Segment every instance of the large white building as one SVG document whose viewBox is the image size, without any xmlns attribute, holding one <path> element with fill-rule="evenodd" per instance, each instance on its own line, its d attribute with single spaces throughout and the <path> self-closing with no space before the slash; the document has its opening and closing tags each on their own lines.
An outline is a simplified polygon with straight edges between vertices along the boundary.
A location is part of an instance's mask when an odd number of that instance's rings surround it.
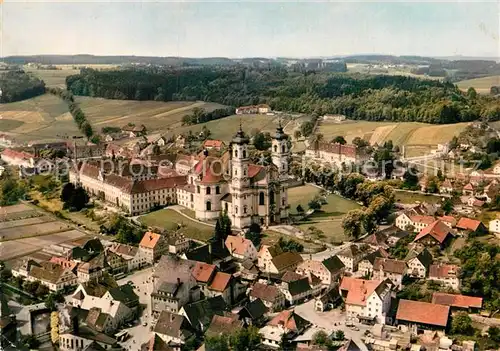
<svg viewBox="0 0 500 351">
<path fill-rule="evenodd" d="M 316 161 L 322 164 L 340 167 L 343 164 L 347 165 L 360 163 L 369 159 L 368 155 L 354 145 L 343 145 L 338 143 L 320 142 L 313 143 L 306 149 L 305 154 L 306 159 Z"/>
<path fill-rule="evenodd" d="M 272 140 L 272 165 L 259 165 L 251 163 L 249 151 L 250 138 L 240 128 L 232 140 L 230 150 L 220 157 L 214 157 L 205 155 L 177 165 L 166 174 L 149 167 L 147 172 L 135 174 L 129 170 L 119 169 L 113 172 L 105 172 L 97 165 L 85 163 L 79 167 L 78 173 L 73 170 L 70 173 L 70 181 L 79 184 L 86 189 L 88 193 L 114 204 L 132 215 L 137 215 L 168 204 L 178 204 L 195 211 L 196 218 L 200 220 L 214 220 L 223 212 L 227 213 L 234 227 L 240 228 L 247 227 L 253 222 L 265 225 L 284 222 L 288 219 L 288 201 L 286 181 L 288 177 L 289 155 L 288 138 L 280 124 Z"/>
</svg>

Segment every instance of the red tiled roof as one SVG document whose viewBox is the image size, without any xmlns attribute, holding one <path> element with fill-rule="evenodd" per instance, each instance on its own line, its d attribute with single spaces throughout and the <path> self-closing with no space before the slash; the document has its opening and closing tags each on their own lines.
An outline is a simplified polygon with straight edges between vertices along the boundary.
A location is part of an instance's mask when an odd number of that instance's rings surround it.
<svg viewBox="0 0 500 351">
<path fill-rule="evenodd" d="M 465 186 L 464 186 L 463 190 L 467 190 L 472 191 L 474 190 L 474 186 L 470 183 L 469 183 Z"/>
<path fill-rule="evenodd" d="M 477 297 L 455 294 L 451 294 L 439 292 L 434 292 L 432 299 L 432 303 L 462 308 L 482 308 L 482 297 Z"/>
<path fill-rule="evenodd" d="M 476 231 L 482 223 L 481 221 L 468 218 L 464 217 L 461 217 L 457 224 L 457 228 L 464 229 L 462 230 L 467 230 Z"/>
<path fill-rule="evenodd" d="M 223 160 L 211 157 L 206 157 L 198 162 L 194 167 L 194 172 L 202 176 L 200 184 L 210 184 L 219 183 L 224 180 L 223 177 Z"/>
<path fill-rule="evenodd" d="M 399 303 L 396 316 L 396 319 L 405 321 L 418 323 L 437 326 L 446 327 L 448 323 L 448 319 L 450 310 L 451 307 L 432 303 L 418 301 L 406 300 L 401 299 Z"/>
<path fill-rule="evenodd" d="M 36 156 L 34 154 L 22 151 L 18 151 L 11 149 L 8 148 L 3 151 L 2 152 L 2 156 L 19 159 L 28 159 L 33 158 Z"/>
<path fill-rule="evenodd" d="M 226 238 L 225 244 L 231 254 L 236 253 L 234 254 L 242 255 L 244 254 L 248 246 L 253 245 L 251 241 L 250 240 L 240 236 L 230 235 Z"/>
<path fill-rule="evenodd" d="M 413 215 L 409 216 L 409 217 L 412 222 L 414 222 L 428 224 L 432 224 L 435 220 L 436 219 L 432 216 L 420 215 Z"/>
<path fill-rule="evenodd" d="M 268 285 L 260 283 L 255 283 L 252 288 L 251 293 L 250 291 L 250 296 L 254 298 L 260 298 L 261 300 L 270 302 L 274 303 L 275 301 L 281 294 L 280 290 L 275 286 L 273 285 Z"/>
<path fill-rule="evenodd" d="M 297 332 L 301 331 L 308 322 L 301 317 L 295 314 L 294 310 L 284 310 L 274 317 L 267 325 L 274 326 L 278 326 L 282 325 L 286 329 L 291 330 Z"/>
<path fill-rule="evenodd" d="M 430 265 L 429 272 L 429 277 L 439 278 L 452 277 L 458 276 L 459 268 L 459 267 L 455 265 L 437 264 L 432 264 L 434 265 Z"/>
<path fill-rule="evenodd" d="M 217 291 L 222 292 L 226 290 L 230 282 L 232 275 L 227 273 L 219 272 L 217 272 L 209 287 L 210 290 L 214 290 Z"/>
<path fill-rule="evenodd" d="M 429 235 L 436 239 L 441 245 L 451 233 L 450 228 L 445 224 L 439 220 L 437 220 L 421 230 L 414 240 L 416 242 L 425 237 Z"/>
<path fill-rule="evenodd" d="M 367 280 L 350 277 L 343 277 L 340 288 L 340 290 L 344 290 L 348 292 L 346 300 L 346 304 L 351 304 L 356 305 L 365 306 L 368 298 L 377 288 L 383 282 L 376 280 Z"/>
<path fill-rule="evenodd" d="M 207 283 L 209 281 L 216 269 L 216 265 L 209 264 L 202 262 L 197 262 L 195 266 L 192 271 L 192 274 L 195 279 L 199 282 Z"/>
<path fill-rule="evenodd" d="M 449 223 L 451 226 L 455 226 L 457 224 L 457 220 L 452 216 L 442 216 L 437 218 L 443 222 Z"/>
<path fill-rule="evenodd" d="M 373 270 L 377 270 L 381 269 L 382 271 L 391 273 L 404 274 L 406 269 L 406 261 L 384 258 L 377 257 L 374 262 Z"/>
<path fill-rule="evenodd" d="M 178 175 L 171 177 L 165 178 L 153 179 L 138 181 L 134 182 L 131 191 L 132 194 L 148 192 L 164 189 L 170 188 L 175 188 L 187 184 L 187 176 Z"/>
<path fill-rule="evenodd" d="M 209 140 L 205 140 L 204 144 L 203 142 L 203 147 L 212 147 L 219 148 L 223 146 L 224 144 L 224 142 L 220 140 L 216 140 L 208 139 Z"/>
<path fill-rule="evenodd" d="M 248 167 L 248 176 L 249 178 L 253 178 L 257 175 L 263 170 L 265 170 L 266 169 L 262 166 L 251 164 Z"/>
<path fill-rule="evenodd" d="M 151 248 L 149 249 L 154 249 L 158 243 L 161 237 L 161 235 L 156 233 L 150 232 L 146 232 L 143 237 L 139 245 L 140 247 Z"/>
</svg>

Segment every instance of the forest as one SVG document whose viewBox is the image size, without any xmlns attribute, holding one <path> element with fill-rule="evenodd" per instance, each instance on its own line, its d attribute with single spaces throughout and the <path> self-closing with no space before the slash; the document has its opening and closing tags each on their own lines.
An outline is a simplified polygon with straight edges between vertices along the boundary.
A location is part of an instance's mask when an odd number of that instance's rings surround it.
<svg viewBox="0 0 500 351">
<path fill-rule="evenodd" d="M 28 74 L 21 70 L 10 71 L 0 74 L 0 86 L 2 93 L 0 97 L 0 103 L 6 103 L 28 99 L 45 93 L 45 83 L 39 79 L 30 74 Z"/>
<path fill-rule="evenodd" d="M 497 98 L 478 95 L 473 89 L 464 94 L 452 83 L 402 76 L 372 75 L 320 72 L 291 72 L 282 67 L 256 68 L 239 66 L 231 67 L 212 67 L 197 68 L 141 68 L 106 71 L 98 71 L 90 69 L 82 69 L 80 74 L 67 77 L 66 81 L 68 89 L 76 95 L 120 99 L 170 101 L 175 100 L 200 100 L 221 103 L 232 107 L 255 104 L 267 103 L 275 110 L 293 112 L 322 114 L 329 113 L 341 113 L 352 119 L 379 121 L 414 121 L 432 123 L 453 123 L 471 121 L 481 118 L 492 120 L 500 120 L 500 109 Z"/>
</svg>

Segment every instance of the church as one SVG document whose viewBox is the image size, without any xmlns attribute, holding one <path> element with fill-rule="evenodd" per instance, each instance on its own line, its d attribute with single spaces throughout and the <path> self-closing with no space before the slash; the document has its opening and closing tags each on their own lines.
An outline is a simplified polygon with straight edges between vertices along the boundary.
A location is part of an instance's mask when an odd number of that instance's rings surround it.
<svg viewBox="0 0 500 351">
<path fill-rule="evenodd" d="M 178 203 L 194 210 L 196 218 L 200 220 L 214 220 L 224 211 L 231 219 L 233 227 L 240 228 L 248 227 L 252 223 L 256 223 L 266 226 L 273 224 L 286 222 L 288 218 L 288 204 L 287 185 L 290 151 L 288 147 L 288 135 L 285 134 L 281 125 L 279 125 L 272 140 L 271 153 L 272 163 L 268 165 L 259 165 L 251 163 L 249 155 L 250 139 L 240 127 L 232 140 L 228 150 L 219 158 L 207 156 L 203 157 L 189 170 L 187 185 L 180 190 L 181 194 L 178 194 Z M 189 201 L 185 202 L 181 199 L 187 199 L 183 191 L 189 192 Z"/>
<path fill-rule="evenodd" d="M 253 222 L 264 226 L 288 222 L 288 205 L 287 186 L 290 151 L 288 145 L 288 138 L 280 124 L 272 138 L 271 165 L 258 165 L 251 162 L 249 153 L 250 139 L 244 132 L 241 127 L 232 139 L 228 149 L 219 157 L 210 156 L 206 149 L 201 155 L 180 156 L 173 166 L 147 166 L 145 172 L 134 172 L 135 168 L 144 169 L 140 166 L 144 161 L 139 159 L 131 161 L 121 167 L 116 167 L 115 161 L 107 160 L 108 170 L 95 160 L 76 164 L 75 168 L 70 169 L 69 177 L 71 182 L 82 186 L 91 195 L 113 204 L 132 216 L 140 215 L 161 207 L 177 204 L 194 211 L 196 219 L 204 221 L 215 221 L 224 211 L 230 217 L 233 226 L 240 229 L 247 227 Z"/>
</svg>

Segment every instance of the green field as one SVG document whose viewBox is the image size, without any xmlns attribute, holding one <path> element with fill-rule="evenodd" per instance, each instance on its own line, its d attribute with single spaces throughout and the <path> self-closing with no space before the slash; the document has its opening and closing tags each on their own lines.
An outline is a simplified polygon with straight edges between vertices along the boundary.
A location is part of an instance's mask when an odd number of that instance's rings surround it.
<svg viewBox="0 0 500 351">
<path fill-rule="evenodd" d="M 478 93 L 486 94 L 490 94 L 490 88 L 493 86 L 500 86 L 500 75 L 495 75 L 497 76 L 492 76 L 460 81 L 455 84 L 462 90 L 466 91 L 469 87 L 473 87 Z"/>
<path fill-rule="evenodd" d="M 45 94 L 31 99 L 5 104 L 0 104 L 0 131 L 7 132 L 18 141 L 41 140 L 47 140 L 60 138 L 63 136 L 81 135 L 76 125 L 68 111 L 67 105 L 60 99 L 49 94 Z"/>
<path fill-rule="evenodd" d="M 181 129 L 182 121 L 183 116 L 190 113 L 196 107 L 202 108 L 207 111 L 211 111 L 218 108 L 222 108 L 223 106 L 215 103 L 197 102 L 186 102 L 182 101 L 168 102 L 146 101 L 120 100 L 111 100 L 100 98 L 82 97 L 78 96 L 76 100 L 90 121 L 95 130 L 100 131 L 102 127 L 108 126 L 121 127 L 129 123 L 139 124 L 144 124 L 149 132 L 161 132 L 165 133 L 175 129 L 175 133 L 179 134 L 178 130 Z M 201 124 L 197 129 L 201 129 Z"/>
<path fill-rule="evenodd" d="M 345 240 L 341 224 L 343 216 L 349 211 L 360 207 L 357 203 L 334 194 L 331 194 L 326 197 L 327 203 L 322 206 L 321 210 L 316 212 L 309 217 L 307 221 L 299 222 L 298 227 L 307 234 L 310 227 L 315 227 L 323 232 L 326 240 L 332 243 Z M 304 186 L 292 188 L 288 190 L 290 209 L 291 213 L 296 213 L 296 207 L 299 203 L 306 211 L 308 208 L 307 203 L 316 196 L 321 190 L 311 185 L 304 185 Z"/>
<path fill-rule="evenodd" d="M 57 87 L 65 89 L 66 85 L 65 81 L 67 76 L 72 75 L 79 74 L 80 70 L 74 69 L 68 67 L 63 69 L 53 70 L 49 70 L 29 68 L 25 66 L 25 71 L 30 72 L 45 82 L 46 87 Z"/>
<path fill-rule="evenodd" d="M 214 228 L 194 221 L 192 221 L 173 210 L 167 209 L 162 209 L 139 217 L 140 222 L 148 226 L 152 226 L 164 228 L 167 230 L 176 230 L 180 225 L 185 236 L 196 240 L 207 241 L 213 234 Z"/>
<path fill-rule="evenodd" d="M 392 140 L 394 145 L 435 145 L 448 142 L 452 137 L 460 134 L 466 127 L 469 123 L 461 123 L 445 125 L 436 125 L 414 122 L 400 122 L 402 123 L 386 122 L 358 121 L 347 121 L 344 123 L 334 123 L 322 122 L 318 129 L 318 133 L 324 134 L 324 138 L 328 141 L 339 135 L 344 136 L 349 143 L 356 137 L 360 137 L 370 142 L 372 145 L 376 143 L 380 145 L 389 140 Z"/>
<path fill-rule="evenodd" d="M 323 246 L 310 241 L 306 241 L 295 237 L 292 238 L 287 235 L 282 234 L 271 230 L 263 231 L 263 237 L 261 242 L 263 245 L 267 245 L 271 246 L 277 243 L 282 236 L 285 239 L 292 239 L 298 242 L 304 246 L 304 252 L 316 252 L 321 251 L 325 248 Z"/>
<path fill-rule="evenodd" d="M 417 193 L 412 193 L 399 191 L 395 191 L 395 201 L 400 203 L 409 204 L 413 204 L 419 202 L 419 203 L 424 202 L 435 204 L 441 203 L 441 197 L 439 196 L 428 195 Z"/>
<path fill-rule="evenodd" d="M 244 131 L 249 135 L 254 130 L 265 132 L 274 132 L 279 122 L 279 118 L 275 116 L 259 115 L 233 115 L 221 119 L 210 121 L 206 123 L 190 126 L 186 126 L 175 129 L 174 133 L 179 134 L 186 133 L 190 130 L 195 133 L 200 132 L 203 126 L 206 126 L 211 132 L 211 138 L 215 139 L 219 139 L 227 142 L 230 141 L 239 128 L 240 122 Z"/>
</svg>

